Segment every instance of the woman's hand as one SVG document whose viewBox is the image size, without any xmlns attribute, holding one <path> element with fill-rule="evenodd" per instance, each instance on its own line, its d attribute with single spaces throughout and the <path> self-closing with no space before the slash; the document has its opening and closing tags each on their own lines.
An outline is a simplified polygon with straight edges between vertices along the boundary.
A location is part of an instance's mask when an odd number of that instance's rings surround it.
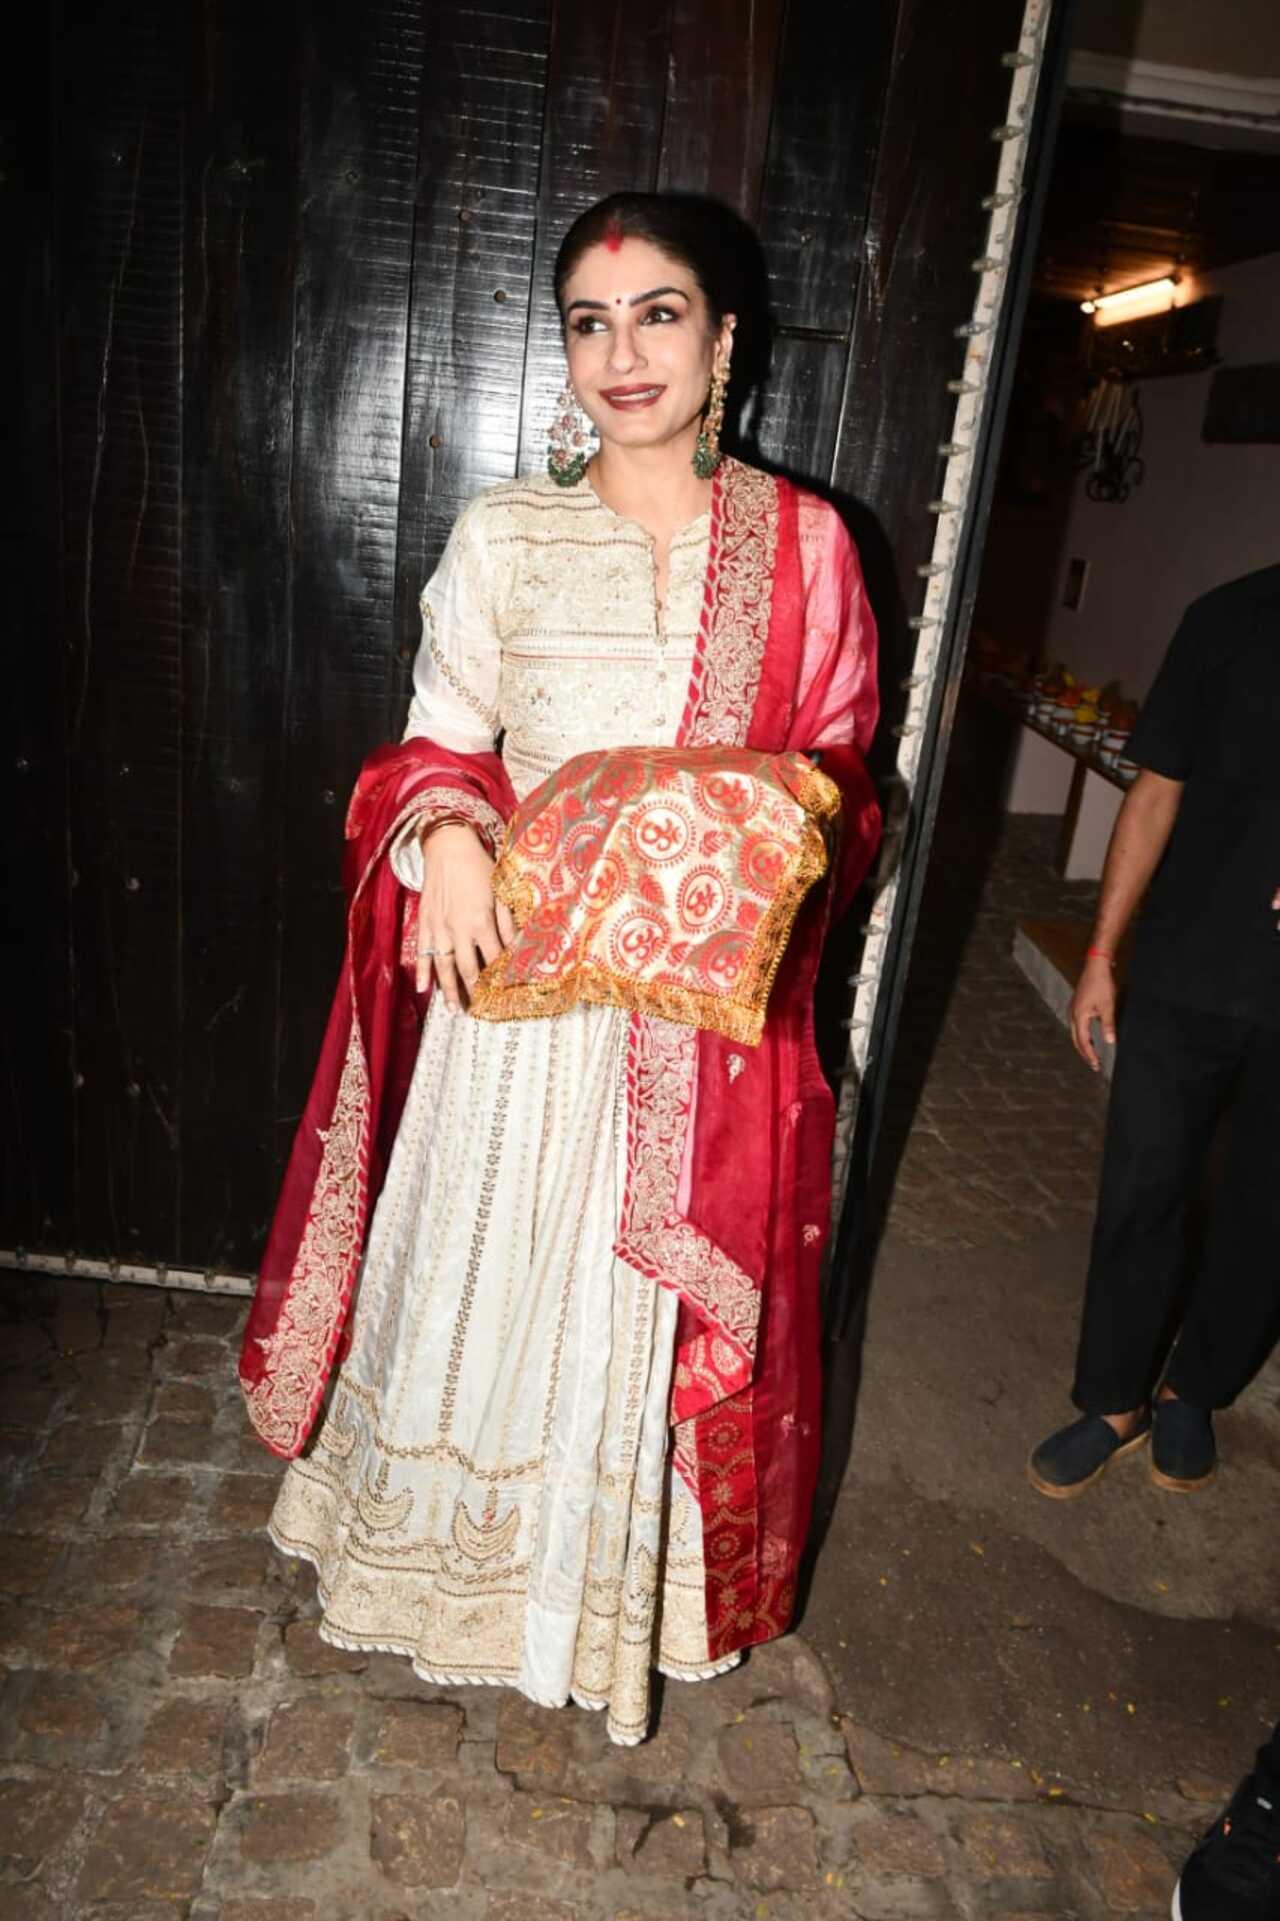
<svg viewBox="0 0 1280 1921">
<path fill-rule="evenodd" d="M 505 905 L 495 901 L 491 881 L 494 863 L 471 826 L 447 823 L 426 830 L 423 841 L 424 877 L 419 906 L 416 988 L 425 993 L 434 973 L 450 1010 L 466 1005 L 479 974 L 515 936 L 515 923 Z"/>
</svg>

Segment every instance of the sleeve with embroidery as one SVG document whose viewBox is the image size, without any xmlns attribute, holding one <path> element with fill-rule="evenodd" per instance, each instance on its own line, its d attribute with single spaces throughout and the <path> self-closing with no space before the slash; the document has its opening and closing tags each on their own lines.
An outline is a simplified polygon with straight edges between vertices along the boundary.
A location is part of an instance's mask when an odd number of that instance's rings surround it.
<svg viewBox="0 0 1280 1921">
<path fill-rule="evenodd" d="M 426 737 L 457 753 L 492 752 L 498 727 L 500 641 L 478 515 L 473 504 L 458 519 L 436 571 L 421 593 L 422 636 L 413 671 L 413 692 L 403 738 Z M 391 867 L 404 886 L 421 891 L 424 865 L 420 840 L 421 820 L 416 818 L 403 829 L 390 850 Z M 485 804 L 465 795 L 456 802 L 441 800 L 440 811 L 470 817 L 483 838 L 501 837 L 501 822 Z"/>
<path fill-rule="evenodd" d="M 457 753 L 491 752 L 498 727 L 500 641 L 478 516 L 474 506 L 465 511 L 454 527 L 440 564 L 421 594 L 422 636 L 414 667 L 413 692 L 404 739 L 426 736 Z"/>
</svg>

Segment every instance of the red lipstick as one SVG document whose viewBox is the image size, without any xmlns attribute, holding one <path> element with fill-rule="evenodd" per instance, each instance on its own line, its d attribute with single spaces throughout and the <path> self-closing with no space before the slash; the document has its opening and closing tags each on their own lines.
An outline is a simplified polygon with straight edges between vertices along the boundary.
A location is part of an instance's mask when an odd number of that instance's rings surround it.
<svg viewBox="0 0 1280 1921">
<path fill-rule="evenodd" d="M 616 410 L 637 411 L 655 404 L 665 391 L 665 386 L 653 383 L 635 383 L 601 390 L 601 397 Z"/>
</svg>

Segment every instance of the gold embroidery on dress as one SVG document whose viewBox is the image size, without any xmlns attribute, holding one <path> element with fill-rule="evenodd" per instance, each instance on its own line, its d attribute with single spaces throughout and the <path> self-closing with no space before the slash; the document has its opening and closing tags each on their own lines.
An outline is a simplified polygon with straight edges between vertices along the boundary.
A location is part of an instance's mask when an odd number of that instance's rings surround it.
<svg viewBox="0 0 1280 1921">
<path fill-rule="evenodd" d="M 479 717 L 491 733 L 495 731 L 498 719 L 497 713 L 487 708 L 453 669 L 440 646 L 436 636 L 434 612 L 425 587 L 418 601 L 424 622 L 424 635 L 431 659 L 437 670 L 455 695 Z"/>
<path fill-rule="evenodd" d="M 350 1411 L 341 1398 L 335 1397 L 333 1408 L 321 1426 L 317 1439 L 317 1445 L 337 1458 L 346 1459 L 351 1455 L 357 1440 L 357 1431 L 354 1423 L 344 1423 L 342 1416 Z"/>
<path fill-rule="evenodd" d="M 492 1486 L 487 1493 L 480 1523 L 475 1522 L 462 1498 L 455 1504 L 450 1533 L 455 1544 L 465 1557 L 483 1564 L 499 1558 L 509 1558 L 519 1533 L 519 1511 L 513 1506 L 498 1522 L 496 1492 Z"/>
<path fill-rule="evenodd" d="M 384 1460 L 378 1468 L 376 1477 L 366 1480 L 357 1498 L 357 1511 L 365 1526 L 376 1531 L 393 1531 L 403 1526 L 412 1511 L 414 1500 L 412 1489 L 405 1488 L 394 1494 L 388 1494 L 388 1465 Z"/>
<path fill-rule="evenodd" d="M 505 1069 L 500 1081 L 495 1122 L 489 1133 L 480 1201 L 472 1234 L 465 1284 L 454 1323 L 439 1416 L 439 1434 L 442 1439 L 448 1434 L 451 1426 L 468 1326 L 498 1178 L 510 1091 L 511 1045 L 508 1041 Z"/>
</svg>

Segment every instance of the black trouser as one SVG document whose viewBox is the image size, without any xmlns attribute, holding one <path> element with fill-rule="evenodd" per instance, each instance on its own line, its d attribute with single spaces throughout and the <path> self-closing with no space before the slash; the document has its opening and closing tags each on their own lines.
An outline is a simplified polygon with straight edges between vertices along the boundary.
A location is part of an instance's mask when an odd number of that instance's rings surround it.
<svg viewBox="0 0 1280 1921">
<path fill-rule="evenodd" d="M 1206 1410 L 1229 1405 L 1267 1356 L 1280 1316 L 1280 1027 L 1268 1028 L 1131 992 L 1120 1026 L 1073 1399 L 1088 1414 L 1120 1413 L 1148 1402 L 1175 1332 L 1179 1335 L 1167 1379 L 1175 1394 Z M 1224 1177 L 1214 1199 L 1205 1244 L 1194 1272 L 1188 1272 L 1187 1205 L 1200 1186 L 1216 1121 L 1228 1107 L 1230 1133 Z"/>
<path fill-rule="evenodd" d="M 1257 1775 L 1264 1789 L 1270 1789 L 1273 1795 L 1280 1795 L 1280 1723 L 1278 1723 L 1269 1741 L 1258 1752 L 1255 1765 Z"/>
</svg>

